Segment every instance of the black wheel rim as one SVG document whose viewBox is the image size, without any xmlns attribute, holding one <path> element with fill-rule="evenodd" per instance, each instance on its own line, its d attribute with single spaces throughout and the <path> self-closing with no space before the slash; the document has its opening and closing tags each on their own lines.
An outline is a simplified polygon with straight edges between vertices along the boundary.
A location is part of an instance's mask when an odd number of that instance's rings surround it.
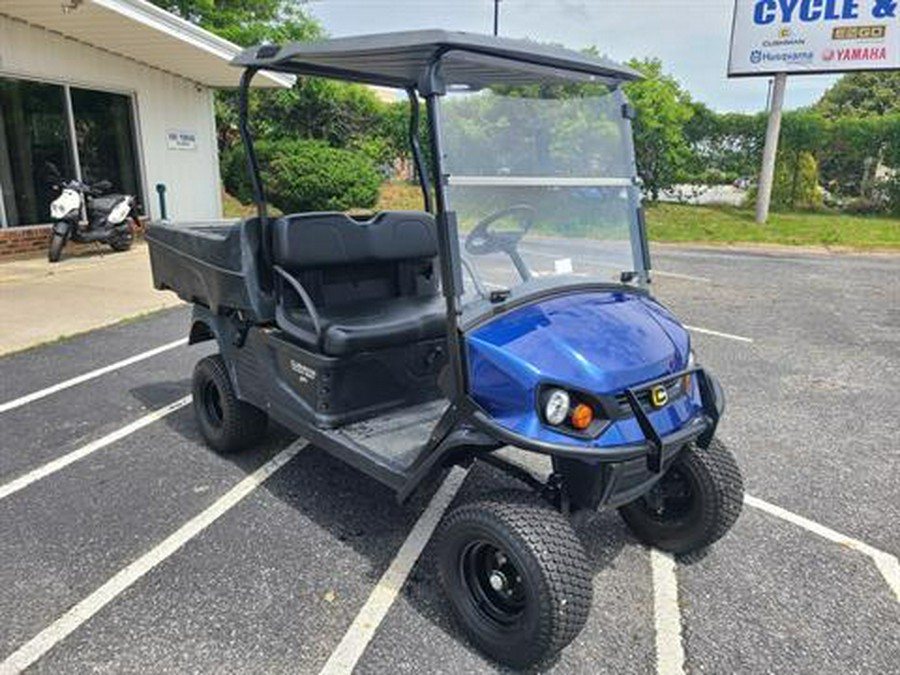
<svg viewBox="0 0 900 675">
<path fill-rule="evenodd" d="M 214 382 L 210 381 L 205 384 L 203 391 L 203 407 L 208 420 L 214 427 L 221 427 L 224 420 L 224 415 L 222 406 L 221 395 L 219 389 Z"/>
<path fill-rule="evenodd" d="M 476 541 L 468 545 L 460 555 L 460 576 L 471 601 L 481 616 L 498 627 L 509 627 L 516 623 L 524 613 L 526 605 L 526 592 L 521 573 L 512 562 L 509 555 L 500 548 L 486 541 Z"/>
<path fill-rule="evenodd" d="M 682 522 L 690 518 L 696 509 L 697 502 L 696 497 L 697 489 L 693 475 L 678 465 L 671 467 L 642 500 L 645 509 L 653 520 L 664 523 Z"/>
</svg>

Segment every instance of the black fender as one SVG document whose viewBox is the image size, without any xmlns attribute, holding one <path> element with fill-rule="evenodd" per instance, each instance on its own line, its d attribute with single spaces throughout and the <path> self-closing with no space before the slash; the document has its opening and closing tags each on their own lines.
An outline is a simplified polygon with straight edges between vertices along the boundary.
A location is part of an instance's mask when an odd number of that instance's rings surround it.
<svg viewBox="0 0 900 675">
<path fill-rule="evenodd" d="M 189 334 L 188 344 L 192 345 L 211 340 L 216 339 L 216 336 L 209 324 L 203 319 L 193 318 Z"/>
<path fill-rule="evenodd" d="M 235 316 L 227 316 L 214 312 L 204 305 L 194 304 L 188 342 L 191 345 L 215 339 L 218 349 L 223 358 L 234 388 L 238 398 L 242 398 L 241 382 L 237 372 L 236 363 L 238 352 L 242 349 L 246 335 L 246 325 L 242 324 Z"/>
<path fill-rule="evenodd" d="M 449 433 L 428 452 L 423 454 L 423 458 L 414 468 L 406 482 L 397 491 L 396 499 L 398 503 L 403 504 L 409 499 L 418 487 L 433 475 L 445 468 L 457 464 L 466 465 L 476 458 L 492 452 L 502 446 L 495 439 L 477 430 L 464 426 L 460 426 Z"/>
<path fill-rule="evenodd" d="M 195 304 L 191 316 L 191 330 L 188 336 L 188 344 L 193 345 L 210 340 L 216 340 L 219 344 L 219 351 L 223 353 L 233 348 L 236 329 L 232 319 L 212 311 L 209 307 L 203 305 Z"/>
</svg>

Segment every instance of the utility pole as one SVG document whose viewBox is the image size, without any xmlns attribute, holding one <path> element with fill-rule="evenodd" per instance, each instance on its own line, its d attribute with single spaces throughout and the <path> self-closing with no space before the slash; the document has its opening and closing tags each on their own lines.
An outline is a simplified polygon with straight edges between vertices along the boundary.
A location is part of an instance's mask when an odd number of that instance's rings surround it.
<svg viewBox="0 0 900 675">
<path fill-rule="evenodd" d="M 499 32 L 499 10 L 500 0 L 494 0 L 494 11 L 493 34 L 494 36 L 498 36 Z"/>
<path fill-rule="evenodd" d="M 775 165 L 779 138 L 786 81 L 787 74 L 783 72 L 775 74 L 771 95 L 771 101 L 762 164 L 758 186 L 758 191 L 756 209 L 756 223 L 763 224 L 767 221 L 773 185 Z"/>
</svg>

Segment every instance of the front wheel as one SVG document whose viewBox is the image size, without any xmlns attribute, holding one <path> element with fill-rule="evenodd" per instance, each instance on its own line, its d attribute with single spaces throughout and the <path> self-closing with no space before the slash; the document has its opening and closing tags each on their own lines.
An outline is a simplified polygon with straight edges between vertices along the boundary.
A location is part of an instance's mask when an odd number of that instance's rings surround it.
<svg viewBox="0 0 900 675">
<path fill-rule="evenodd" d="M 736 521 L 742 508 L 744 494 L 742 476 L 733 455 L 721 441 L 714 439 L 706 450 L 693 445 L 686 447 L 655 486 L 645 495 L 619 509 L 620 515 L 635 535 L 645 543 L 662 550 L 677 554 L 684 554 L 706 547 L 724 536 Z"/>
<path fill-rule="evenodd" d="M 192 391 L 194 411 L 204 439 L 216 451 L 222 454 L 230 454 L 245 449 L 264 434 L 267 423 L 266 413 L 248 403 L 237 398 L 230 380 L 224 361 L 220 355 L 213 355 L 200 360 L 194 370 Z"/>
<path fill-rule="evenodd" d="M 65 235 L 54 232 L 51 238 L 48 251 L 48 262 L 55 263 L 60 260 L 62 251 L 66 243 L 67 236 Z"/>
<path fill-rule="evenodd" d="M 438 571 L 444 590 L 457 618 L 472 641 L 490 657 L 515 668 L 525 668 L 545 662 L 562 649 L 582 630 L 590 610 L 592 599 L 592 578 L 583 548 L 568 520 L 537 495 L 521 491 L 512 491 L 487 497 L 482 501 L 464 505 L 451 512 L 443 522 L 438 537 Z"/>
</svg>

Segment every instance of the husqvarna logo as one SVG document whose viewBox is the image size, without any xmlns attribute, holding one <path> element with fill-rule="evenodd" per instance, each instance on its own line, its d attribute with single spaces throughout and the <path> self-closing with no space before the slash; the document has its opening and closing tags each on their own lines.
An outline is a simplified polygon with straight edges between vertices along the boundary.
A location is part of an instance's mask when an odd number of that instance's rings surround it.
<svg viewBox="0 0 900 675">
<path fill-rule="evenodd" d="M 659 385 L 651 388 L 650 393 L 650 400 L 652 405 L 656 408 L 662 408 L 668 401 L 668 393 L 665 386 Z"/>
</svg>

